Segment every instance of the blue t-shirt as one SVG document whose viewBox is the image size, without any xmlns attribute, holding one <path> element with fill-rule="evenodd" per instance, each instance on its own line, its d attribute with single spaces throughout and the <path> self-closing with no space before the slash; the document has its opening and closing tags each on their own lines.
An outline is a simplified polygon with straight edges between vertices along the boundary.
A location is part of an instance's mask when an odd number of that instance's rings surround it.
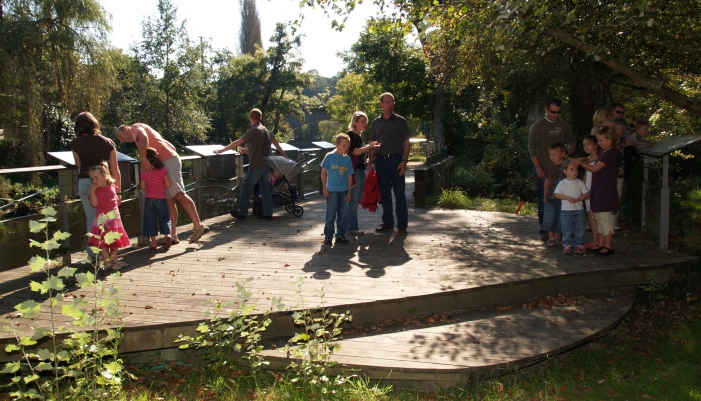
<svg viewBox="0 0 701 401">
<path fill-rule="evenodd" d="M 340 192 L 348 190 L 348 175 L 354 174 L 351 158 L 347 155 L 341 156 L 335 151 L 327 153 L 321 164 L 321 166 L 327 170 L 327 180 L 326 184 L 328 192 Z"/>
</svg>

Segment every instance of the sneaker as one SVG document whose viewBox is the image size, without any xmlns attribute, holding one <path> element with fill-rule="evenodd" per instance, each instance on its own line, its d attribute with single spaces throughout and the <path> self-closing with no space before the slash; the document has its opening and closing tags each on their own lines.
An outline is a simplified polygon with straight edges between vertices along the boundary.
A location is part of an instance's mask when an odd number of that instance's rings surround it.
<svg viewBox="0 0 701 401">
<path fill-rule="evenodd" d="M 194 229 L 189 239 L 189 243 L 195 243 L 201 238 L 204 233 L 208 231 L 208 227 L 201 225 L 199 229 Z"/>
<path fill-rule="evenodd" d="M 247 216 L 239 213 L 238 210 L 232 210 L 230 213 L 233 218 L 241 220 L 245 220 Z"/>
<path fill-rule="evenodd" d="M 325 239 L 323 242 L 324 245 L 332 245 L 332 240 L 330 239 Z"/>
<path fill-rule="evenodd" d="M 347 244 L 348 244 L 351 242 L 344 236 L 340 237 L 336 237 L 336 243 Z"/>
<path fill-rule="evenodd" d="M 582 245 L 579 245 L 575 247 L 574 252 L 576 254 L 583 254 L 587 253 L 587 249 Z"/>
<path fill-rule="evenodd" d="M 364 235 L 365 233 L 365 232 L 359 229 L 357 230 L 356 230 L 350 233 L 350 234 L 355 235 Z"/>
<path fill-rule="evenodd" d="M 573 254 L 573 251 L 572 246 L 566 245 L 568 246 L 564 246 L 563 253 L 566 254 Z"/>
</svg>

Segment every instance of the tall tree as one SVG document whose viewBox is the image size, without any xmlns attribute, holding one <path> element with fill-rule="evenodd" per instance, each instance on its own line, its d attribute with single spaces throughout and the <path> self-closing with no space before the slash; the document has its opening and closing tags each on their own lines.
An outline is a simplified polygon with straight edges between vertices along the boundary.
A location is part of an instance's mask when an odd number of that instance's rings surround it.
<svg viewBox="0 0 701 401">
<path fill-rule="evenodd" d="M 142 96 L 133 99 L 140 103 L 135 117 L 146 118 L 142 121 L 148 123 L 177 145 L 181 145 L 204 139 L 211 126 L 208 118 L 204 111 L 205 69 L 203 65 L 204 43 L 196 47 L 190 42 L 184 22 L 178 24 L 177 9 L 169 0 L 159 0 L 158 4 L 159 16 L 149 17 L 142 23 L 142 41 L 133 49 L 135 56 L 145 67 L 137 76 L 148 89 Z M 156 83 L 156 89 L 150 84 Z"/>
<path fill-rule="evenodd" d="M 261 34 L 260 19 L 257 11 L 256 0 L 239 0 L 241 23 L 239 35 L 239 49 L 241 54 L 255 54 L 257 48 L 262 49 L 263 47 Z"/>
</svg>

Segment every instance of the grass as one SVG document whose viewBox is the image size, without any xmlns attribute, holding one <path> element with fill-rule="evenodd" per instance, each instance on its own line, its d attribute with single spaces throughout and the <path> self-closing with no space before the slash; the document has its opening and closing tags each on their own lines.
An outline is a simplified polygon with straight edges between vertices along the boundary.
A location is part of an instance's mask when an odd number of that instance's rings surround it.
<svg viewBox="0 0 701 401">
<path fill-rule="evenodd" d="M 493 198 L 471 197 L 464 191 L 459 189 L 453 189 L 449 190 L 443 190 L 441 194 L 430 202 L 439 207 L 449 209 L 461 209 L 485 211 L 511 213 L 515 213 L 521 200 L 513 198 Z M 525 202 L 518 214 L 529 215 L 537 215 L 537 204 L 529 202 Z"/>
</svg>

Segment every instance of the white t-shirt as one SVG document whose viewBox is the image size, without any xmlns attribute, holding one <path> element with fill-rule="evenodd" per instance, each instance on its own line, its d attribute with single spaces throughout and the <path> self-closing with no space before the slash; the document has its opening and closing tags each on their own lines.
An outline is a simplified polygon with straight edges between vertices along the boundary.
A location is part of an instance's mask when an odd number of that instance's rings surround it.
<svg viewBox="0 0 701 401">
<path fill-rule="evenodd" d="M 557 186 L 554 193 L 576 198 L 588 192 L 588 191 L 583 181 L 579 179 L 572 180 L 564 179 Z M 582 202 L 571 203 L 567 200 L 562 200 L 562 211 L 570 211 L 583 210 L 584 208 Z"/>
</svg>

